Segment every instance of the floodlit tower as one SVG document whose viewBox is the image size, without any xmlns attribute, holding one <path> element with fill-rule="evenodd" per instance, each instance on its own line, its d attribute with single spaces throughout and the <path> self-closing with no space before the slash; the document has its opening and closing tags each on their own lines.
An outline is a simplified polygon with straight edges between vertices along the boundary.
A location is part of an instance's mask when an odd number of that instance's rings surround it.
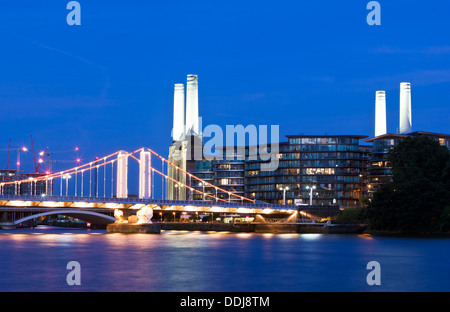
<svg viewBox="0 0 450 312">
<path fill-rule="evenodd" d="M 119 198 L 127 198 L 128 196 L 127 178 L 128 172 L 128 153 L 124 151 L 120 151 L 118 154 L 117 165 L 117 192 L 116 197 Z"/>
<path fill-rule="evenodd" d="M 144 199 L 149 199 L 151 195 L 151 155 L 150 151 L 141 150 L 140 154 L 139 167 L 139 198 Z"/>
<path fill-rule="evenodd" d="M 198 75 L 187 75 L 186 98 L 186 135 L 200 135 L 199 126 L 198 100 Z"/>
<path fill-rule="evenodd" d="M 399 130 L 400 134 L 406 134 L 412 132 L 412 125 L 411 102 L 411 87 L 410 83 L 406 82 L 402 82 L 400 85 L 400 115 Z"/>
<path fill-rule="evenodd" d="M 386 118 L 386 102 L 385 91 L 376 91 L 375 112 L 375 136 L 379 136 L 387 133 Z"/>
<path fill-rule="evenodd" d="M 174 85 L 174 101 L 173 124 L 173 134 L 172 132 L 173 141 L 178 141 L 182 140 L 184 136 L 185 126 L 185 97 L 184 84 L 178 83 Z"/>
</svg>

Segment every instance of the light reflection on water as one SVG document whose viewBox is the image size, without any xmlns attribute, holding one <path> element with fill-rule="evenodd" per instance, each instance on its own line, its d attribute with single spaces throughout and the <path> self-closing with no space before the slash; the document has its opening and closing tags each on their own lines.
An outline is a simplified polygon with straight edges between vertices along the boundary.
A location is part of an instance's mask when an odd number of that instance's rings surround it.
<svg viewBox="0 0 450 312">
<path fill-rule="evenodd" d="M 0 291 L 232 291 L 450 291 L 450 270 L 447 260 L 449 255 L 450 239 L 383 238 L 364 235 L 277 234 L 262 234 L 215 232 L 163 231 L 160 235 L 142 234 L 113 234 L 102 231 L 66 230 L 38 231 L 24 230 L 0 231 Z M 68 261 L 79 261 L 82 271 L 82 286 L 67 286 L 66 281 Z M 367 286 L 367 263 L 373 260 L 380 262 L 382 271 L 382 286 Z"/>
</svg>

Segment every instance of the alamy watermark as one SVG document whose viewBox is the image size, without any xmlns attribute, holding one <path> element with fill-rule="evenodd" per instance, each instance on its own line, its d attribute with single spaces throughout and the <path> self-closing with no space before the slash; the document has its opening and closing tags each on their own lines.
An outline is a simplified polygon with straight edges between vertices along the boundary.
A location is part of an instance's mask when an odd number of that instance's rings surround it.
<svg viewBox="0 0 450 312">
<path fill-rule="evenodd" d="M 77 1 L 71 1 L 67 3 L 66 10 L 72 10 L 68 13 L 66 18 L 67 24 L 71 26 L 76 25 L 81 25 L 81 4 Z M 367 3 L 366 9 L 371 11 L 367 15 L 366 20 L 368 25 L 372 26 L 375 25 L 381 25 L 381 4 L 377 1 L 371 1 Z"/>
<path fill-rule="evenodd" d="M 367 4 L 366 8 L 367 10 L 371 10 L 368 14 L 366 18 L 367 24 L 371 26 L 376 25 L 381 25 L 381 7 L 379 2 L 377 1 L 371 1 Z"/>
<path fill-rule="evenodd" d="M 66 18 L 67 24 L 71 26 L 76 25 L 81 25 L 81 7 L 79 2 L 77 1 L 71 1 L 67 3 L 66 9 L 71 11 L 67 14 Z"/>
<path fill-rule="evenodd" d="M 367 274 L 366 281 L 369 286 L 371 286 L 377 285 L 377 286 L 381 285 L 381 266 L 379 262 L 377 261 L 371 261 L 367 263 L 366 268 L 368 270 L 372 270 Z"/>
<path fill-rule="evenodd" d="M 79 262 L 75 261 L 71 261 L 67 263 L 66 268 L 68 270 L 72 270 L 67 274 L 66 278 L 66 281 L 69 286 L 80 285 L 81 285 L 81 266 Z"/>
</svg>

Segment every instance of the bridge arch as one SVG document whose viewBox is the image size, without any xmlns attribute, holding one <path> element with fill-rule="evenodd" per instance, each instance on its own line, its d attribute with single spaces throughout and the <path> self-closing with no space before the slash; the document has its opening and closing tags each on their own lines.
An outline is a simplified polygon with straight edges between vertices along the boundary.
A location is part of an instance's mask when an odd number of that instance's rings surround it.
<svg viewBox="0 0 450 312">
<path fill-rule="evenodd" d="M 94 224 L 108 224 L 113 223 L 117 220 L 115 217 L 95 212 L 78 209 L 64 209 L 59 210 L 54 210 L 40 213 L 31 215 L 14 221 L 15 225 L 25 222 L 32 219 L 50 215 L 62 215 L 74 217 L 84 221 L 93 223 Z"/>
</svg>

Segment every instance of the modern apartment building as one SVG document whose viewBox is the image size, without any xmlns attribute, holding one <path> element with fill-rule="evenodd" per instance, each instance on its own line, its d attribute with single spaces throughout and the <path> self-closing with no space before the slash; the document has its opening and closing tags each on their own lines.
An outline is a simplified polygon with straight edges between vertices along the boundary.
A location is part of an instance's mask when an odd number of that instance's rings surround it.
<svg viewBox="0 0 450 312">
<path fill-rule="evenodd" d="M 247 197 L 271 203 L 301 204 L 326 205 L 338 205 L 342 207 L 357 206 L 360 198 L 365 192 L 365 182 L 363 176 L 365 162 L 364 158 L 366 151 L 362 149 L 359 143 L 361 139 L 367 138 L 367 136 L 359 135 L 289 135 L 286 142 L 280 143 L 279 165 L 277 169 L 272 171 L 261 171 L 261 161 L 246 161 L 245 168 L 245 193 Z"/>
<path fill-rule="evenodd" d="M 188 191 L 186 198 L 195 200 L 208 199 L 204 194 L 216 195 L 224 200 L 229 198 L 227 191 L 249 198 L 270 203 L 303 204 L 309 204 L 312 198 L 312 205 L 338 205 L 342 207 L 355 206 L 359 204 L 359 200 L 366 192 L 365 170 L 367 165 L 367 157 L 370 147 L 362 147 L 359 142 L 368 136 L 361 135 L 293 135 L 287 137 L 287 141 L 279 144 L 278 165 L 274 170 L 265 170 L 268 161 L 249 157 L 249 148 L 235 149 L 231 158 L 229 152 L 220 160 L 192 160 L 186 162 L 195 164 L 189 172 L 221 189 L 217 190 L 213 187 L 207 186 L 196 180 L 187 183 L 202 194 Z M 239 201 L 238 198 L 230 199 Z"/>
</svg>

